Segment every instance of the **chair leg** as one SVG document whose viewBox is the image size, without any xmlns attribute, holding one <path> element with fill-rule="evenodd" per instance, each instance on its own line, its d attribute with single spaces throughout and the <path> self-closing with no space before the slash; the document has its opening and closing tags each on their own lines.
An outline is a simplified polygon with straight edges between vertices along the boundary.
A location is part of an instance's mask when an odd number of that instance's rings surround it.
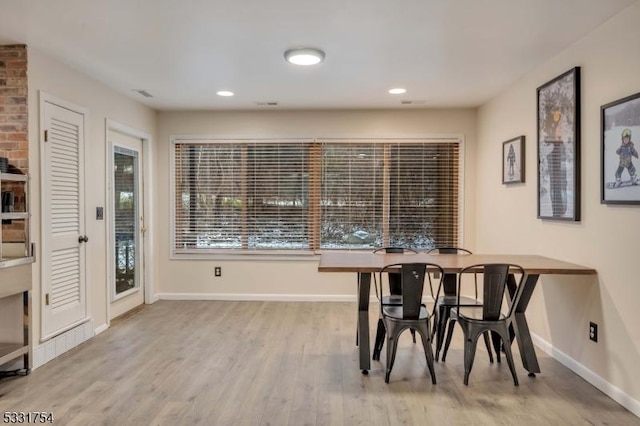
<svg viewBox="0 0 640 426">
<path fill-rule="evenodd" d="M 384 344 L 385 336 L 386 331 L 384 323 L 382 319 L 379 319 L 378 321 L 373 353 L 372 360 L 380 360 L 380 355 L 382 348 Z"/>
<path fill-rule="evenodd" d="M 453 330 L 455 326 L 456 320 L 450 318 L 448 324 L 446 339 L 444 346 L 442 357 L 442 362 L 446 362 L 446 355 L 448 351 L 450 344 L 453 332 Z"/>
<path fill-rule="evenodd" d="M 431 331 L 430 337 L 432 342 L 435 341 L 435 337 L 437 329 L 436 325 L 438 324 L 439 319 L 439 315 L 438 310 L 439 312 L 439 306 L 435 306 L 433 312 L 433 322 L 434 326 Z"/>
<path fill-rule="evenodd" d="M 427 336 L 429 336 L 428 326 L 426 330 L 422 330 L 420 333 L 421 337 L 427 365 L 430 372 L 431 377 L 432 381 L 432 384 L 436 385 L 436 379 L 435 372 L 433 350 L 432 351 L 431 339 Z"/>
<path fill-rule="evenodd" d="M 493 342 L 493 346 L 496 353 L 497 362 L 501 364 L 501 346 L 504 344 L 498 332 L 492 331 L 491 333 L 491 337 Z"/>
<path fill-rule="evenodd" d="M 503 341 L 503 345 L 508 364 L 514 381 L 514 385 L 519 387 L 519 383 L 516 372 L 512 353 L 511 346 L 508 342 L 509 342 L 508 330 L 505 330 L 500 333 L 502 336 Z"/>
<path fill-rule="evenodd" d="M 465 329 L 464 357 L 464 365 L 465 369 L 464 378 L 464 384 L 468 386 L 469 376 L 473 366 L 477 343 L 478 335 L 471 335 Z"/>
<path fill-rule="evenodd" d="M 451 308 L 441 305 L 438 310 L 439 312 L 437 322 L 435 322 L 434 332 L 436 335 L 436 340 L 435 360 L 438 361 L 440 352 L 442 348 L 445 336 L 445 331 L 447 323 L 450 317 L 450 312 Z"/>
<path fill-rule="evenodd" d="M 390 325 L 389 330 L 387 330 L 387 363 L 385 377 L 385 382 L 389 383 L 390 374 L 394 363 L 397 349 L 398 341 L 399 334 L 395 325 Z"/>
<path fill-rule="evenodd" d="M 491 363 L 495 362 L 494 361 L 489 337 L 491 332 L 487 331 L 483 333 L 484 340 L 487 350 L 490 362 Z M 499 355 L 500 354 L 496 355 L 499 356 Z"/>
<path fill-rule="evenodd" d="M 415 345 L 416 341 L 416 333 L 415 329 L 410 329 L 410 332 L 412 336 L 413 342 Z"/>
</svg>

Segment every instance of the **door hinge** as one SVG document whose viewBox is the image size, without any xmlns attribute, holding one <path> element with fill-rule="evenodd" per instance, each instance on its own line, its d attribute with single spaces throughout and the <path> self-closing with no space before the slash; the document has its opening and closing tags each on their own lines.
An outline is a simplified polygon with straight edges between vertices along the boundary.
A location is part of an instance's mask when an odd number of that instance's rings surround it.
<svg viewBox="0 0 640 426">
<path fill-rule="evenodd" d="M 49 298 L 49 296 L 48 292 L 45 296 L 45 305 L 47 305 L 47 307 L 50 303 Z"/>
<path fill-rule="evenodd" d="M 45 130 L 44 133 L 44 142 L 48 142 L 48 130 Z"/>
</svg>

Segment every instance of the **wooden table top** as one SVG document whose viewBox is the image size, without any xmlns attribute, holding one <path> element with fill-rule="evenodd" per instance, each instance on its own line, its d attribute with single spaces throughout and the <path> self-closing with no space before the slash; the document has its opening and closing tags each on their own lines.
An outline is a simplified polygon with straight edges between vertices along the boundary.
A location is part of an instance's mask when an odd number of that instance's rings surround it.
<svg viewBox="0 0 640 426">
<path fill-rule="evenodd" d="M 557 274 L 580 275 L 592 275 L 597 273 L 595 269 L 555 259 L 537 255 L 485 254 L 458 255 L 454 254 L 434 254 L 418 253 L 394 254 L 351 251 L 333 251 L 322 253 L 318 268 L 318 272 L 376 272 L 385 265 L 405 262 L 422 262 L 439 264 L 448 273 L 455 273 L 468 266 L 480 263 L 510 263 L 522 266 L 528 274 Z"/>
</svg>

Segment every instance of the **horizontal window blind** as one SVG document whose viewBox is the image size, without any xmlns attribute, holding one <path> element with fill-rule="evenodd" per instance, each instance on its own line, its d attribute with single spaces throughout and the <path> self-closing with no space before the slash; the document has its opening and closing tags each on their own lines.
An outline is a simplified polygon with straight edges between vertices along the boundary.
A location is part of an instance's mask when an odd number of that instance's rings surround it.
<svg viewBox="0 0 640 426">
<path fill-rule="evenodd" d="M 459 162 L 459 141 L 343 140 L 320 140 L 255 140 L 251 141 L 177 140 L 173 142 L 173 253 L 192 253 L 221 250 L 256 251 L 338 249 L 366 249 L 389 245 L 399 245 L 426 249 L 438 245 L 456 246 L 458 242 Z"/>
<path fill-rule="evenodd" d="M 370 143 L 346 143 L 335 142 L 322 144 L 321 226 L 320 249 L 341 248 L 358 248 L 378 246 L 382 244 L 383 236 L 382 222 L 383 218 L 383 184 L 384 162 L 383 158 L 384 146 Z"/>
<path fill-rule="evenodd" d="M 396 143 L 390 146 L 390 168 L 389 185 L 390 189 L 389 212 L 389 245 L 422 248 L 429 248 L 437 246 L 458 246 L 458 200 L 459 152 L 457 144 L 451 143 L 410 144 Z"/>
<path fill-rule="evenodd" d="M 426 249 L 438 246 L 456 246 L 458 242 L 459 141 L 428 141 L 414 142 L 399 140 L 360 141 L 356 140 L 327 140 L 322 145 L 322 201 L 321 240 L 320 249 L 366 249 L 384 246 L 401 246 Z"/>
<path fill-rule="evenodd" d="M 309 249 L 308 227 L 309 207 L 308 144 L 299 142 L 256 142 L 224 141 L 220 142 L 178 142 L 174 144 L 175 172 L 175 220 L 174 249 Z"/>
</svg>

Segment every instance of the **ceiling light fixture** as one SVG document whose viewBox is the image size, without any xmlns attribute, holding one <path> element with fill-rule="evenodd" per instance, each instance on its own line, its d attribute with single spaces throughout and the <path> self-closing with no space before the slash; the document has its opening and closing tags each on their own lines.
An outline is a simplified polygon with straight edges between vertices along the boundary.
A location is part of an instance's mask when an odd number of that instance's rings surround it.
<svg viewBox="0 0 640 426">
<path fill-rule="evenodd" d="M 298 48 L 296 49 L 291 49 L 286 51 L 284 55 L 287 62 L 297 65 L 314 65 L 319 63 L 323 61 L 325 57 L 325 53 L 321 50 L 313 48 Z"/>
<path fill-rule="evenodd" d="M 230 91 L 222 90 L 217 92 L 217 95 L 221 96 L 226 97 L 234 96 L 234 93 Z"/>
<path fill-rule="evenodd" d="M 388 93 L 395 95 L 398 94 L 402 94 L 406 93 L 406 89 L 402 88 L 393 88 L 388 91 Z"/>
</svg>

